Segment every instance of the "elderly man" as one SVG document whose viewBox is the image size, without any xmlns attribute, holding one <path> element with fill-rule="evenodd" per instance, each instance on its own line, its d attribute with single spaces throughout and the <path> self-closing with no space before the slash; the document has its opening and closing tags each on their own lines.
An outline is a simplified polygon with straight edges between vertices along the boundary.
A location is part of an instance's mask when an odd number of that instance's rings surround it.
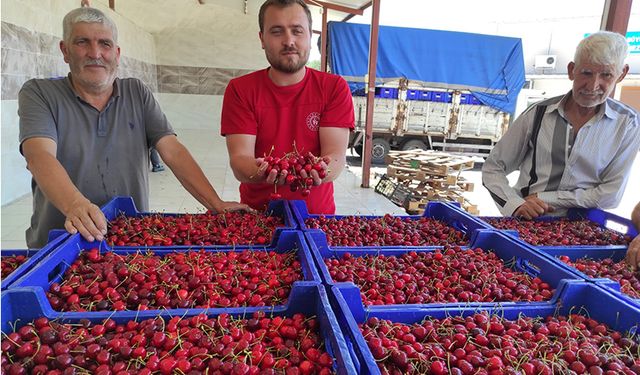
<svg viewBox="0 0 640 375">
<path fill-rule="evenodd" d="M 627 42 L 621 34 L 601 31 L 591 35 L 580 42 L 575 53 L 574 60 L 568 64 L 569 79 L 573 81 L 572 90 L 566 94 L 535 104 L 516 119 L 488 157 L 482 169 L 483 185 L 488 189 L 502 214 L 531 219 L 554 211 L 561 215 L 568 207 L 586 207 L 611 208 L 616 206 L 622 197 L 632 164 L 640 146 L 640 128 L 636 111 L 629 107 L 609 97 L 618 82 L 622 81 L 629 69 L 624 60 L 627 54 Z M 506 175 L 516 170 L 521 171 L 515 187 L 510 187 Z"/>
<path fill-rule="evenodd" d="M 118 195 L 131 195 L 139 209 L 149 210 L 149 182 L 148 178 L 149 148 L 154 146 L 181 183 L 194 197 L 208 209 L 218 212 L 231 209 L 247 209 L 247 206 L 221 200 L 187 149 L 180 143 L 149 89 L 137 79 L 117 79 L 116 73 L 120 57 L 116 26 L 105 14 L 94 8 L 84 7 L 70 11 L 63 20 L 63 39 L 59 44 L 65 61 L 70 67 L 70 75 L 61 79 L 33 79 L 25 83 L 19 94 L 20 149 L 33 176 L 32 188 L 34 201 L 31 225 L 26 231 L 27 243 L 30 248 L 38 248 L 46 244 L 48 230 L 63 227 L 72 234 L 78 232 L 89 241 L 102 240 L 107 230 L 106 219 L 98 207 Z"/>
<path fill-rule="evenodd" d="M 259 37 L 270 67 L 232 80 L 225 91 L 222 112 L 221 132 L 226 138 L 231 167 L 236 177 L 241 183 L 240 189 L 241 201 L 258 210 L 265 206 L 274 190 L 274 183 L 284 183 L 286 175 L 274 169 L 267 173 L 268 164 L 262 158 L 267 155 L 279 157 L 295 150 L 305 154 L 310 153 L 329 161 L 328 165 L 323 160 L 320 170 L 311 170 L 308 177 L 304 170 L 299 173 L 303 176 L 312 178 L 314 187 L 309 190 L 280 189 L 281 194 L 284 199 L 305 199 L 310 213 L 335 213 L 332 181 L 340 174 L 346 162 L 346 152 L 350 130 L 354 125 L 354 113 L 351 95 L 346 81 L 340 77 L 305 67 L 309 55 L 311 43 L 311 14 L 304 0 L 267 0 L 261 7 L 259 13 Z"/>
</svg>

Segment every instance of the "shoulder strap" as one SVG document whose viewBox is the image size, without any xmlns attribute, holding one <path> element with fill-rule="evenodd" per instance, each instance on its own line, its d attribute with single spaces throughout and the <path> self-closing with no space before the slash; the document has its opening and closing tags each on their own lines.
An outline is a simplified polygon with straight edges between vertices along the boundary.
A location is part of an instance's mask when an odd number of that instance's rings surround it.
<svg viewBox="0 0 640 375">
<path fill-rule="evenodd" d="M 530 187 L 537 182 L 538 178 L 536 171 L 536 161 L 537 141 L 541 126 L 543 117 L 547 107 L 546 105 L 540 105 L 536 107 L 536 112 L 534 118 L 534 122 L 531 136 L 531 140 L 533 149 L 532 156 L 532 162 L 531 169 L 529 172 L 529 182 L 526 186 L 521 189 L 521 194 L 523 198 L 528 196 L 529 194 Z"/>
</svg>

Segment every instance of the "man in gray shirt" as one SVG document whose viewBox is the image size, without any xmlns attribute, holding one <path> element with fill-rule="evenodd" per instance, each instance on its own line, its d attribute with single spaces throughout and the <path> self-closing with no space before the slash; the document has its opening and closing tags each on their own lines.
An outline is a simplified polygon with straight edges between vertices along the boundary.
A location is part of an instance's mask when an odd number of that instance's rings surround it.
<svg viewBox="0 0 640 375">
<path fill-rule="evenodd" d="M 574 59 L 568 66 L 569 79 L 573 81 L 572 90 L 568 93 L 533 105 L 514 122 L 489 155 L 482 169 L 482 180 L 503 215 L 511 215 L 530 219 L 555 211 L 560 214 L 570 207 L 597 208 L 613 208 L 619 203 L 625 188 L 631 167 L 640 147 L 640 128 L 636 111 L 629 107 L 609 97 L 618 82 L 622 81 L 629 68 L 624 62 L 627 52 L 627 40 L 620 34 L 602 31 L 593 34 L 581 41 L 577 48 Z M 510 187 L 506 176 L 516 170 L 521 171 L 515 187 Z"/>
<path fill-rule="evenodd" d="M 246 205 L 221 200 L 187 149 L 180 143 L 149 89 L 138 79 L 117 79 L 116 73 L 120 55 L 115 24 L 102 12 L 93 8 L 78 8 L 68 13 L 63 20 L 63 39 L 60 43 L 61 50 L 70 68 L 69 76 L 59 79 L 34 79 L 26 82 L 19 93 L 20 149 L 33 176 L 32 187 L 34 202 L 30 228 L 26 232 L 28 247 L 40 248 L 46 243 L 48 230 L 63 227 L 72 234 L 78 232 L 89 241 L 102 240 L 107 230 L 106 220 L 99 207 L 118 195 L 132 196 L 139 210 L 147 211 L 149 206 L 149 182 L 148 178 L 149 148 L 155 147 L 167 165 L 185 188 L 209 210 L 216 211 L 248 209 Z"/>
</svg>

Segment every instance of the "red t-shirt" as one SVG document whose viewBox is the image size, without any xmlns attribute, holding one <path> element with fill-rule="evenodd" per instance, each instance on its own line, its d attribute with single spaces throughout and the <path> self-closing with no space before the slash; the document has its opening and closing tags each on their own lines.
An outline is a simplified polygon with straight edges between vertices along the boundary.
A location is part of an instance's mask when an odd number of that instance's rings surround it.
<svg viewBox="0 0 640 375">
<path fill-rule="evenodd" d="M 352 98 L 346 81 L 338 76 L 307 68 L 302 82 L 288 86 L 276 86 L 268 76 L 268 68 L 231 80 L 224 95 L 221 119 L 221 134 L 243 134 L 256 135 L 255 156 L 262 157 L 269 154 L 279 157 L 294 150 L 294 141 L 298 152 L 305 154 L 309 152 L 317 156 L 321 156 L 319 133 L 319 127 L 341 127 L 354 129 L 354 114 Z M 279 186 L 278 191 L 284 199 L 291 199 L 305 200 L 310 213 L 335 214 L 335 203 L 333 197 L 333 182 L 328 182 L 321 185 L 312 187 L 310 195 L 305 198 L 300 191 L 291 192 L 288 186 Z M 241 183 L 240 188 L 241 201 L 256 209 L 264 209 L 269 199 L 270 194 L 274 192 L 274 185 L 262 184 Z"/>
</svg>

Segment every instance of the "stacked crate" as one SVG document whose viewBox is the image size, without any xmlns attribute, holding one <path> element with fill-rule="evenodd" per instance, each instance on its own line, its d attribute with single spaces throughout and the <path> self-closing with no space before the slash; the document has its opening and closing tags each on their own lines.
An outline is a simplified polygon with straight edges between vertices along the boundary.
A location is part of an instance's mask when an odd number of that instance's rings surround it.
<svg viewBox="0 0 640 375">
<path fill-rule="evenodd" d="M 408 247 L 404 244 L 360 243 L 364 237 L 376 241 L 389 232 L 405 235 L 407 230 L 390 222 L 377 233 L 366 222 L 389 219 L 381 216 L 313 215 L 308 212 L 303 202 L 292 202 L 292 210 L 315 258 L 320 276 L 329 291 L 329 297 L 345 337 L 353 348 L 352 357 L 358 374 L 454 374 L 477 373 L 501 374 L 588 373 L 622 373 L 620 358 L 625 361 L 625 374 L 640 370 L 637 335 L 640 324 L 640 304 L 611 287 L 611 283 L 589 277 L 556 259 L 558 252 L 574 257 L 574 252 L 593 255 L 599 259 L 613 254 L 620 260 L 619 246 L 570 246 L 564 249 L 535 246 L 526 242 L 515 232 L 492 227 L 483 219 L 468 214 L 451 204 L 431 201 L 426 207 L 422 218 L 436 219 L 466 234 L 467 245 L 459 245 L 457 236 L 446 253 L 441 242 Z M 440 260 L 455 252 L 461 252 L 461 262 L 477 247 L 493 254 L 515 273 L 523 273 L 553 289 L 541 300 L 519 301 L 508 298 L 480 302 L 467 300 L 459 293 L 460 299 L 422 303 L 375 299 L 379 294 L 370 292 L 375 289 L 389 296 L 403 290 L 407 296 L 423 292 L 428 284 L 435 283 L 436 289 L 428 288 L 432 296 L 439 295 L 445 281 L 469 273 L 482 278 L 481 286 L 471 290 L 479 291 L 487 280 L 479 269 L 455 268 L 451 262 L 427 262 L 422 258 Z M 570 218 L 590 220 L 603 228 L 611 220 L 627 226 L 620 233 L 632 236 L 637 234 L 628 222 L 598 210 L 574 210 L 569 213 Z M 425 280 L 415 270 L 440 270 L 446 277 Z M 504 345 L 525 330 L 529 329 L 523 344 L 514 345 L 518 349 Z M 552 350 L 540 355 L 563 340 L 578 339 L 558 352 Z M 592 349 L 598 351 L 595 362 L 585 355 Z M 518 285 L 523 285 L 513 277 L 501 281 Z M 580 338 L 595 337 L 588 347 Z M 368 257 L 368 261 L 357 263 L 354 259 Z M 348 236 L 343 235 L 345 227 L 351 228 Z M 420 220 L 419 216 L 409 216 L 407 220 Z M 581 342 L 579 350 L 568 348 Z M 418 289 L 404 289 L 410 283 Z M 555 222 L 551 217 L 537 220 Z M 345 259 L 346 267 L 336 268 Z M 346 274 L 353 281 L 343 281 Z M 602 346 L 598 340 L 612 344 Z M 379 326 L 378 336 L 372 334 Z"/>
<path fill-rule="evenodd" d="M 422 214 L 427 203 L 431 201 L 439 201 L 458 202 L 464 210 L 472 214 L 478 214 L 477 205 L 472 204 L 463 194 L 474 190 L 474 184 L 466 180 L 461 175 L 461 171 L 474 168 L 474 161 L 470 158 L 432 150 L 411 150 L 407 151 L 391 151 L 387 157 L 387 176 L 393 180 L 397 186 L 402 186 L 408 193 L 401 204 L 409 214 Z"/>
</svg>

